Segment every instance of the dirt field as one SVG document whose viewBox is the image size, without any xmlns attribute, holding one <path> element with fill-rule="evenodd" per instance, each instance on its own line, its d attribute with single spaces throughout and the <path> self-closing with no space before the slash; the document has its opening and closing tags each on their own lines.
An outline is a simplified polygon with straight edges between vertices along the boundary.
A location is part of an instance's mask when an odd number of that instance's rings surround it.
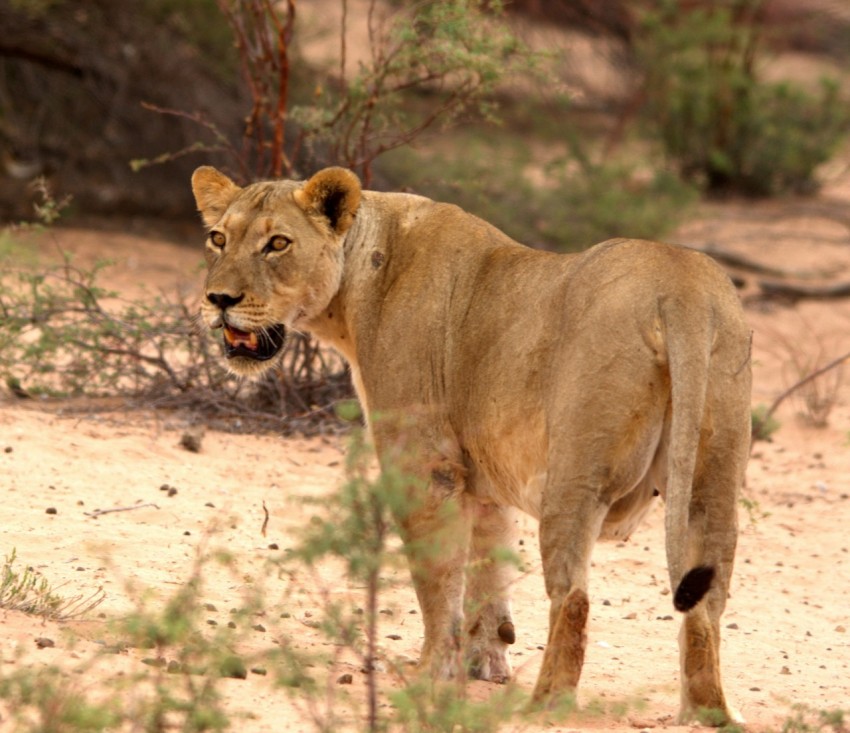
<svg viewBox="0 0 850 733">
<path fill-rule="evenodd" d="M 236 557 L 230 571 L 210 566 L 204 574 L 202 627 L 227 626 L 230 611 L 260 586 L 265 589 L 264 615 L 242 624 L 239 654 L 278 648 L 283 641 L 301 650 L 334 651 L 316 627 L 324 590 L 331 594 L 362 594 L 362 588 L 342 588 L 332 568 L 287 579 L 269 576 L 266 563 L 294 545 L 294 533 L 317 509 L 302 500 L 325 496 L 341 483 L 346 439 L 337 437 L 306 439 L 207 432 L 198 454 L 181 448 L 182 418 L 164 414 L 70 414 L 68 405 L 45 405 L 9 398 L 0 404 L 0 549 L 42 573 L 63 597 L 86 596 L 102 587 L 105 601 L 83 619 L 57 625 L 19 612 L 0 611 L 0 679 L 24 669 L 57 665 L 67 672 L 63 685 L 97 699 L 115 680 L 146 671 L 150 650 L 131 648 L 98 657 L 112 641 L 106 622 L 146 603 L 156 609 L 190 578 L 199 548 L 225 547 Z M 727 691 L 753 731 L 779 730 L 798 704 L 817 710 L 850 707 L 850 449 L 850 382 L 835 371 L 820 386 L 834 406 L 825 428 L 808 425 L 801 400 L 787 399 L 776 413 L 782 425 L 772 442 L 755 444 L 742 507 L 738 562 L 724 623 L 723 661 Z M 660 507 L 628 543 L 598 546 L 594 559 L 588 651 L 580 698 L 585 708 L 606 710 L 556 721 L 542 719 L 504 725 L 504 731 L 687 730 L 674 724 L 678 695 L 677 626 L 666 582 Z M 850 281 L 850 185 L 844 176 L 826 189 L 815 203 L 715 204 L 671 239 L 719 248 L 808 277 L 795 282 L 820 284 Z M 804 300 L 795 305 L 756 298 L 758 276 L 750 275 L 743 293 L 755 337 L 754 404 L 768 404 L 796 379 L 794 359 L 820 354 L 823 362 L 850 349 L 850 299 Z M 88 231 L 62 231 L 56 236 L 83 260 L 108 249 L 116 262 L 111 284 L 135 295 L 145 288 L 197 287 L 200 252 L 162 242 Z M 235 731 L 316 731 L 303 696 L 275 688 L 269 675 L 248 672 L 247 678 L 220 682 Z M 548 614 L 532 521 L 523 523 L 520 552 L 528 570 L 516 586 L 514 610 L 518 637 L 512 656 L 519 688 L 529 693 L 541 661 Z M 396 685 L 390 662 L 416 660 L 422 633 L 416 602 L 403 568 L 387 570 L 391 586 L 381 597 L 381 646 L 387 661 L 377 675 L 384 690 Z M 366 679 L 357 662 L 345 654 L 328 673 L 335 691 L 349 698 L 335 703 L 351 729 L 362 727 Z M 487 699 L 498 686 L 472 681 L 467 688 L 474 699 Z M 145 693 L 145 685 L 130 685 L 123 695 L 130 709 Z M 0 731 L 17 730 L 11 710 L 0 705 Z M 270 515 L 266 536 L 261 533 L 265 503 Z M 94 510 L 129 508 L 97 516 Z M 335 684 L 347 672 L 353 684 Z M 168 676 L 179 687 L 185 675 Z"/>
</svg>

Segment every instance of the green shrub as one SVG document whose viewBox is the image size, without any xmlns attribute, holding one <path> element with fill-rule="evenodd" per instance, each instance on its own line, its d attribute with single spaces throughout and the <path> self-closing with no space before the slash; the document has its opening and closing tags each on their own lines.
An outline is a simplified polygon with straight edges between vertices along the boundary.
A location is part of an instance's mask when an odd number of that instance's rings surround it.
<svg viewBox="0 0 850 733">
<path fill-rule="evenodd" d="M 686 208 L 696 200 L 695 191 L 682 183 L 675 175 L 663 170 L 650 171 L 642 176 L 627 162 L 607 162 L 589 165 L 577 171 L 568 163 L 563 163 L 552 172 L 555 185 L 549 189 L 543 203 L 548 215 L 542 228 L 547 240 L 555 243 L 558 249 L 569 251 L 586 248 L 598 242 L 614 237 L 625 237 L 655 239 L 662 238 L 680 219 Z"/>
<path fill-rule="evenodd" d="M 388 158 L 385 170 L 414 190 L 435 199 L 454 203 L 486 220 L 524 244 L 560 251 L 578 251 L 611 237 L 659 238 L 673 228 L 696 197 L 695 190 L 664 170 L 640 170 L 636 164 L 619 160 L 596 162 L 582 152 L 582 144 L 572 141 L 572 151 L 547 164 L 540 164 L 532 159 L 525 145 L 514 136 L 491 137 L 486 141 L 469 142 L 462 158 L 409 150 L 399 151 Z"/>
<path fill-rule="evenodd" d="M 790 83 L 768 84 L 758 79 L 758 61 L 762 57 L 763 31 L 757 19 L 758 0 L 726 1 L 686 10 L 671 0 L 644 16 L 637 53 L 646 75 L 646 103 L 643 116 L 684 178 L 712 191 L 735 191 L 752 195 L 767 195 L 785 192 L 806 192 L 815 188 L 814 170 L 833 154 L 850 126 L 850 111 L 840 99 L 836 83 L 824 81 L 819 94 L 813 95 Z"/>
<path fill-rule="evenodd" d="M 42 574 L 30 566 L 19 569 L 15 566 L 17 556 L 15 548 L 5 557 L 0 574 L 0 609 L 14 610 L 54 620 L 65 620 L 84 615 L 98 606 L 104 598 L 102 588 L 88 595 L 61 596 Z"/>
<path fill-rule="evenodd" d="M 754 407 L 751 413 L 752 429 L 752 438 L 753 442 L 761 440 L 766 441 L 770 441 L 774 433 L 779 429 L 780 425 L 779 421 L 773 417 L 772 411 L 765 405 L 761 404 Z"/>
</svg>

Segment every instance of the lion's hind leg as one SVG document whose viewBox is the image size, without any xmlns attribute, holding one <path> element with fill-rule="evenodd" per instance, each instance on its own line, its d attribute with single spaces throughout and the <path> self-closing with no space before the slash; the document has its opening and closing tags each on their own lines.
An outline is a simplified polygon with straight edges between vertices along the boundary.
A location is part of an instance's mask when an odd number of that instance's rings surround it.
<svg viewBox="0 0 850 733">
<path fill-rule="evenodd" d="M 471 677 L 505 684 L 511 678 L 511 668 L 508 656 L 508 646 L 515 642 L 515 631 L 510 608 L 510 587 L 515 575 L 513 564 L 504 553 L 513 546 L 514 516 L 512 509 L 491 504 L 479 504 L 473 509 L 474 519 L 465 606 L 469 626 L 466 655 L 467 664 Z"/>
<path fill-rule="evenodd" d="M 628 380 L 608 379 L 600 389 L 598 373 L 579 369 L 571 371 L 569 359 L 562 364 L 566 374 L 574 375 L 556 395 L 557 411 L 552 412 L 547 478 L 541 501 L 539 536 L 546 590 L 550 600 L 549 636 L 534 695 L 536 700 L 550 704 L 562 696 L 574 696 L 583 666 L 589 610 L 588 577 L 593 546 L 605 531 L 615 532 L 615 526 L 628 526 L 628 518 L 652 500 L 652 483 L 647 474 L 661 438 L 666 401 L 645 386 L 660 378 L 655 364 L 647 364 L 641 356 L 630 364 Z"/>
<path fill-rule="evenodd" d="M 593 492 L 580 491 L 563 497 L 558 511 L 546 511 L 545 505 L 540 526 L 540 540 L 546 589 L 550 599 L 550 614 L 548 639 L 541 668 L 533 695 L 535 701 L 554 705 L 562 696 L 574 697 L 583 666 L 587 638 L 586 629 L 589 612 L 588 577 L 592 548 L 599 534 L 608 507 L 600 502 Z"/>
</svg>

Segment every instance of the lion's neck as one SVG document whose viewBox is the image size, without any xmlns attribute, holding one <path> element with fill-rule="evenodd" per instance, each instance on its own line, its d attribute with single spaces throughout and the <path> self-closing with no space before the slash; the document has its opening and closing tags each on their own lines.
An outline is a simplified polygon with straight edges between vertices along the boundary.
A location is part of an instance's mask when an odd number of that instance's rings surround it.
<svg viewBox="0 0 850 733">
<path fill-rule="evenodd" d="M 389 195 L 364 192 L 364 199 L 355 221 L 345 238 L 343 271 L 339 289 L 326 308 L 308 324 L 310 332 L 321 341 L 335 348 L 353 367 L 357 366 L 358 343 L 371 318 L 371 312 L 380 302 L 382 290 L 375 285 L 380 279 L 380 271 L 386 264 L 389 256 L 388 249 L 391 243 L 388 233 L 394 225 L 395 216 L 391 207 L 385 205 L 381 198 Z"/>
</svg>

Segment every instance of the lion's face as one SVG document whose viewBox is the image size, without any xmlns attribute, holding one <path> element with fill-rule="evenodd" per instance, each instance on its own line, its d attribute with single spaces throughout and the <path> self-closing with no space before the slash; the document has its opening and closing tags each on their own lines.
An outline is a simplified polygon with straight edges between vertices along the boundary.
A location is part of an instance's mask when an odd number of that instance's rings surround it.
<svg viewBox="0 0 850 733">
<path fill-rule="evenodd" d="M 194 173 L 192 183 L 198 207 L 209 230 L 205 252 L 208 268 L 201 311 L 204 322 L 211 329 L 222 329 L 223 344 L 230 368 L 240 374 L 256 374 L 274 364 L 283 347 L 287 329 L 297 330 L 324 310 L 339 288 L 343 264 L 342 241 L 360 202 L 360 184 L 355 175 L 342 169 L 325 169 L 304 184 L 285 181 L 257 183 L 241 189 L 214 168 L 202 167 Z"/>
</svg>

